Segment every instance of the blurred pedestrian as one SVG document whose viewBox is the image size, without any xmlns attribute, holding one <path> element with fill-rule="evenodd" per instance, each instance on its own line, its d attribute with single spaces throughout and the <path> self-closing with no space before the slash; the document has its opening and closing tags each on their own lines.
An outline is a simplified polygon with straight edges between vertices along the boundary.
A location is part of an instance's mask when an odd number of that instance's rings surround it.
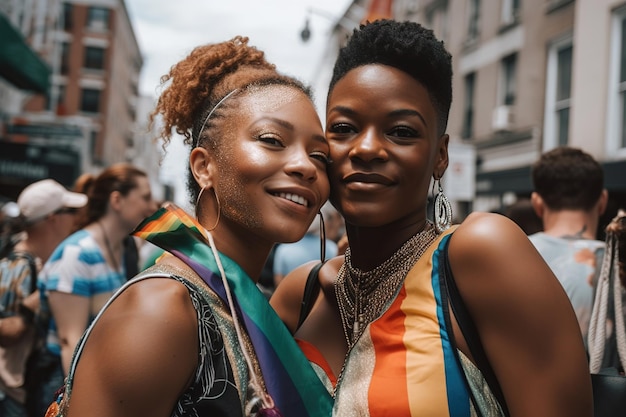
<svg viewBox="0 0 626 417">
<path fill-rule="evenodd" d="M 582 335 L 586 339 L 594 296 L 594 289 L 604 252 L 605 242 L 596 239 L 599 221 L 607 206 L 608 193 L 604 188 L 604 176 L 602 167 L 592 156 L 580 149 L 562 146 L 545 153 L 532 166 L 532 176 L 534 191 L 531 196 L 532 205 L 537 215 L 542 219 L 543 231 L 530 235 L 530 239 L 561 283 L 571 302 L 577 317 Z"/>
<path fill-rule="evenodd" d="M 275 243 L 299 241 L 328 195 L 328 145 L 308 90 L 297 80 L 280 74 L 246 38 L 238 36 L 229 41 L 197 47 L 162 78 L 164 88 L 153 116 L 163 116 L 162 138 L 167 145 L 178 131 L 191 147 L 187 182 L 197 219 L 172 204 L 162 208 L 138 227 L 135 233 L 170 253 L 119 291 L 84 336 L 75 356 L 60 404 L 60 415 L 100 417 L 253 416 L 320 417 L 329 415 L 331 399 L 316 374 L 255 284 L 270 250 Z"/>
<path fill-rule="evenodd" d="M 536 213 L 529 198 L 524 198 L 518 200 L 506 207 L 503 214 L 512 220 L 528 235 L 537 233 L 543 230 L 543 226 L 541 218 Z"/>
<path fill-rule="evenodd" d="M 97 175 L 87 179 L 84 188 L 88 200 L 79 229 L 60 243 L 45 264 L 40 274 L 41 314 L 49 319 L 46 351 L 56 362 L 54 370 L 37 384 L 38 395 L 33 404 L 37 415 L 44 415 L 49 404 L 53 401 L 55 392 L 61 387 L 69 369 L 70 360 L 77 343 L 84 331 L 108 299 L 126 280 L 123 262 L 123 241 L 142 220 L 154 212 L 154 208 L 149 180 L 145 172 L 130 164 L 121 163 L 112 165 Z"/>
<path fill-rule="evenodd" d="M 35 328 L 35 318 L 39 309 L 39 296 L 37 290 L 37 277 L 41 266 L 48 258 L 54 249 L 72 230 L 75 212 L 87 203 L 87 196 L 69 191 L 59 183 L 51 179 L 44 179 L 28 185 L 18 196 L 17 205 L 23 230 L 23 238 L 10 248 L 7 255 L 0 259 L 0 416 L 14 417 L 26 416 L 27 391 L 26 366 L 42 329 Z"/>
<path fill-rule="evenodd" d="M 326 203 L 320 210 L 321 215 L 324 220 L 324 231 L 320 222 L 320 214 L 318 214 L 301 240 L 291 243 L 279 244 L 276 249 L 273 261 L 274 283 L 274 289 L 289 272 L 306 263 L 313 260 L 324 260 L 332 258 L 337 255 L 337 242 L 329 237 L 337 238 L 338 234 L 339 224 L 334 217 L 337 213 L 330 203 Z M 330 228 L 325 227 L 327 218 L 330 219 Z M 326 231 L 330 231 L 329 235 L 326 235 Z M 322 259 L 322 251 L 325 254 Z"/>
</svg>

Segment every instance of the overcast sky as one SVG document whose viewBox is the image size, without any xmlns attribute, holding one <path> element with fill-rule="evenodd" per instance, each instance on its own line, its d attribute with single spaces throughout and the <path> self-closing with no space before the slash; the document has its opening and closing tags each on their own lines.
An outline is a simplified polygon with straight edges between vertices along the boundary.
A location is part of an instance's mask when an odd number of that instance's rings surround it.
<svg viewBox="0 0 626 417">
<path fill-rule="evenodd" d="M 170 67 L 185 57 L 195 46 L 228 40 L 237 35 L 250 37 L 249 44 L 265 51 L 267 59 L 276 65 L 281 72 L 297 77 L 307 84 L 315 85 L 315 77 L 332 27 L 350 4 L 351 0 L 161 0 L 125 0 L 131 20 L 144 60 L 140 81 L 140 94 L 157 97 L 160 77 L 168 72 Z M 186 161 L 188 154 L 181 141 L 172 141 L 161 170 L 161 181 L 174 185 L 176 192 L 175 201 L 181 205 L 187 204 L 184 182 L 186 164 L 181 164 L 181 160 Z M 308 14 L 310 19 L 311 37 L 305 44 L 299 36 Z M 317 103 L 325 92 L 316 92 Z"/>
<path fill-rule="evenodd" d="M 312 83 L 315 72 L 333 23 L 341 16 L 351 1 L 347 0 L 173 0 L 165 1 L 143 0 L 125 0 L 144 60 L 140 84 L 141 94 L 157 95 L 160 76 L 166 73 L 171 66 L 186 56 L 194 46 L 227 40 L 237 35 L 249 36 L 251 44 L 266 52 L 268 60 L 276 64 L 282 72 L 298 77 L 307 83 Z M 301 41 L 300 34 L 307 16 L 307 10 L 313 11 L 310 15 L 311 39 L 305 43 Z"/>
</svg>

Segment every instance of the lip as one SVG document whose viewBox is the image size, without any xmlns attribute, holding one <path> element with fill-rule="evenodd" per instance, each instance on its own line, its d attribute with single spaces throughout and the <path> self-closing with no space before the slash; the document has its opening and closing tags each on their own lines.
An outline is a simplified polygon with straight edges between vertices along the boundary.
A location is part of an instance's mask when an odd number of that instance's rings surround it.
<svg viewBox="0 0 626 417">
<path fill-rule="evenodd" d="M 373 173 L 354 172 L 343 177 L 343 182 L 348 183 L 353 183 L 374 184 L 386 186 L 394 185 L 394 181 L 387 177 L 381 174 Z"/>
<path fill-rule="evenodd" d="M 269 192 L 270 194 L 298 207 L 308 210 L 312 207 L 318 207 L 319 199 L 313 191 L 307 188 L 295 186 L 286 187 L 272 188 Z M 299 202 L 293 201 L 295 196 L 300 200 L 304 199 L 306 203 L 304 205 Z"/>
</svg>

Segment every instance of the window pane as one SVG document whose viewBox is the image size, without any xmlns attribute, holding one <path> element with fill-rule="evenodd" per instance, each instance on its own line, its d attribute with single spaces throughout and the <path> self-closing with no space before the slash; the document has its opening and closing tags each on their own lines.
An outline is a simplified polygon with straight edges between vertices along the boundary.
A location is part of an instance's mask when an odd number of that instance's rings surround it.
<svg viewBox="0 0 626 417">
<path fill-rule="evenodd" d="M 469 5 L 468 30 L 468 38 L 472 39 L 477 37 L 478 33 L 480 13 L 480 0 L 470 0 Z"/>
<path fill-rule="evenodd" d="M 69 62 L 70 48 L 70 44 L 66 42 L 63 42 L 61 46 L 61 66 L 60 70 L 62 75 L 67 75 L 69 72 Z"/>
<path fill-rule="evenodd" d="M 625 91 L 620 93 L 621 115 L 621 122 L 620 126 L 621 130 L 620 132 L 621 146 L 619 147 L 626 147 L 626 95 Z"/>
<path fill-rule="evenodd" d="M 557 132 L 558 143 L 561 147 L 568 144 L 569 126 L 569 108 L 565 108 L 557 111 L 557 127 L 558 131 Z"/>
<path fill-rule="evenodd" d="M 502 103 L 506 105 L 510 105 L 514 104 L 515 100 L 516 90 L 515 84 L 516 70 L 516 55 L 514 54 L 503 59 L 503 63 L 502 67 L 503 71 L 503 94 Z"/>
<path fill-rule="evenodd" d="M 86 47 L 85 52 L 84 67 L 91 69 L 104 69 L 104 49 L 97 47 Z"/>
<path fill-rule="evenodd" d="M 103 30 L 109 28 L 109 10 L 105 8 L 99 7 L 90 7 L 88 10 L 87 26 L 91 28 Z"/>
<path fill-rule="evenodd" d="M 64 30 L 67 31 L 71 30 L 72 26 L 72 11 L 73 9 L 72 4 L 68 3 L 64 3 L 63 6 L 63 22 Z"/>
<path fill-rule="evenodd" d="M 475 80 L 475 73 L 469 73 L 465 78 L 465 97 L 464 110 L 463 135 L 464 138 L 469 138 L 473 136 L 473 104 L 474 100 Z"/>
<path fill-rule="evenodd" d="M 90 89 L 82 89 L 81 106 L 81 111 L 86 112 L 95 113 L 99 112 L 100 90 Z"/>
<path fill-rule="evenodd" d="M 571 86 L 572 58 L 572 45 L 559 50 L 557 54 L 557 89 L 556 100 L 558 101 L 570 98 Z"/>
<path fill-rule="evenodd" d="M 619 78 L 620 82 L 622 81 L 626 81 L 626 17 L 622 21 L 622 32 L 620 56 L 620 63 Z"/>
</svg>

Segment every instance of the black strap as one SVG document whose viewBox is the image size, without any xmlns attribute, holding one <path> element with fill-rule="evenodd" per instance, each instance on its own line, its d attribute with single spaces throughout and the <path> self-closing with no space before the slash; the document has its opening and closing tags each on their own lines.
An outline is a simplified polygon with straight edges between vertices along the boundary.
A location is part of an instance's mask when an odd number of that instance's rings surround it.
<svg viewBox="0 0 626 417">
<path fill-rule="evenodd" d="M 443 275 L 443 280 L 446 286 L 450 303 L 456 320 L 479 370 L 483 375 L 492 392 L 500 404 L 503 411 L 506 416 L 510 415 L 508 409 L 501 387 L 486 355 L 478 331 L 462 298 L 455 281 L 451 269 L 448 254 L 448 248 L 451 236 L 445 244 L 443 251 L 440 271 Z"/>
<path fill-rule="evenodd" d="M 302 301 L 298 323 L 295 330 L 299 329 L 302 324 L 305 320 L 310 312 L 321 287 L 319 280 L 319 271 L 324 264 L 324 262 L 320 262 L 313 267 L 309 273 L 306 283 Z"/>
</svg>

